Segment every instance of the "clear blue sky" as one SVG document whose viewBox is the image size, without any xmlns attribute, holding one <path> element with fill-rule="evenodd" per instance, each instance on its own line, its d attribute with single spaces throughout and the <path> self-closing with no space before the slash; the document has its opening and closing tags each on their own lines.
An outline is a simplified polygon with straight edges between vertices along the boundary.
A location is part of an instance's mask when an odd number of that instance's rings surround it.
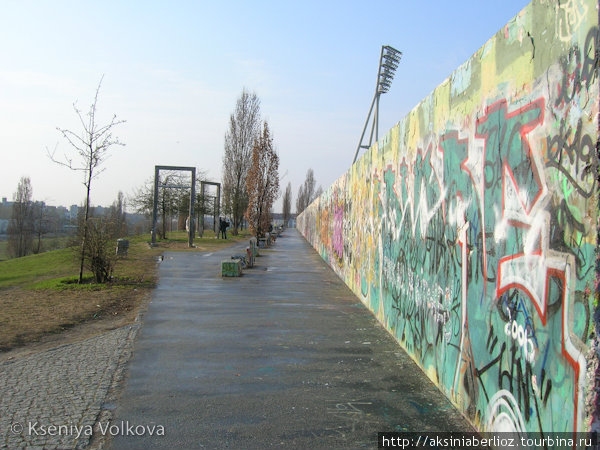
<svg viewBox="0 0 600 450">
<path fill-rule="evenodd" d="M 290 180 L 295 195 L 309 168 L 313 168 L 317 182 L 326 188 L 350 166 L 373 94 L 381 45 L 391 45 L 404 53 L 390 92 L 380 98 L 380 136 L 388 130 L 468 58 L 529 2 L 524 0 L 412 1 L 230 1 L 226 2 L 84 1 L 1 1 L 0 6 L 0 196 L 11 199 L 21 176 L 31 177 L 34 199 L 62 205 L 81 204 L 84 194 L 81 176 L 51 162 L 45 152 L 58 145 L 57 155 L 71 151 L 55 127 L 79 130 L 72 103 L 87 111 L 100 78 L 104 75 L 99 104 L 100 121 L 106 122 L 114 114 L 127 121 L 114 132 L 126 146 L 114 148 L 93 188 L 92 204 L 110 205 L 120 190 L 128 194 L 152 177 L 155 164 L 196 166 L 208 171 L 208 179 L 220 182 L 224 135 L 237 98 L 244 87 L 260 96 L 263 117 L 269 121 L 279 155 L 282 190 Z"/>
</svg>

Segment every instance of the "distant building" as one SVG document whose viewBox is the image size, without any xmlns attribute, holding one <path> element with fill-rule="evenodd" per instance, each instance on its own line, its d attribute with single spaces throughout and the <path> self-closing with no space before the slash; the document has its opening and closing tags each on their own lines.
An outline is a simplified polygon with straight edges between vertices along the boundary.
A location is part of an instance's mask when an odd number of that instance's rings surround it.
<svg viewBox="0 0 600 450">
<path fill-rule="evenodd" d="M 7 200 L 7 197 L 2 197 L 2 203 L 0 203 L 0 219 L 10 219 L 12 215 L 12 208 L 13 202 Z"/>
<path fill-rule="evenodd" d="M 69 219 L 74 220 L 78 219 L 77 218 L 79 208 L 78 205 L 71 205 L 68 211 L 69 213 Z"/>
</svg>

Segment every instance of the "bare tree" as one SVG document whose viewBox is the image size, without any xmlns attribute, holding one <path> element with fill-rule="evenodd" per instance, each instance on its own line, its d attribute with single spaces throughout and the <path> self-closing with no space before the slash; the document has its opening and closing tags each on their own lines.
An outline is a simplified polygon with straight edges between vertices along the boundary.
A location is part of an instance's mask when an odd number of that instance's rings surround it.
<svg viewBox="0 0 600 450">
<path fill-rule="evenodd" d="M 304 194 L 307 202 L 305 207 L 313 201 L 314 199 L 315 188 L 316 184 L 314 176 L 314 172 L 312 168 L 309 168 L 307 172 L 306 177 L 304 184 Z"/>
<path fill-rule="evenodd" d="M 319 185 L 319 186 L 315 192 L 312 200 L 311 201 L 311 202 L 322 195 L 324 191 L 321 185 Z"/>
<path fill-rule="evenodd" d="M 37 237 L 37 242 L 36 246 L 32 251 L 37 254 L 42 251 L 42 240 L 43 236 L 49 232 L 50 225 L 50 221 L 48 215 L 47 207 L 44 201 L 36 201 L 33 205 L 33 228 L 36 239 Z"/>
<path fill-rule="evenodd" d="M 303 184 L 299 186 L 297 195 L 296 200 L 296 212 L 299 216 L 306 207 L 305 202 L 304 189 L 304 185 Z"/>
<path fill-rule="evenodd" d="M 165 239 L 167 235 L 167 231 L 172 231 L 172 227 L 167 226 L 172 220 L 178 209 L 178 204 L 179 198 L 177 190 L 163 187 L 159 189 L 158 200 L 158 208 L 160 216 L 160 226 L 157 231 L 160 238 Z M 148 179 L 145 184 L 134 192 L 129 198 L 129 203 L 134 209 L 134 211 L 140 214 L 152 215 L 154 198 L 154 179 Z M 175 172 L 166 171 L 160 174 L 159 185 L 182 184 L 184 183 L 181 175 Z"/>
<path fill-rule="evenodd" d="M 292 193 L 292 189 L 291 182 L 288 182 L 283 198 L 283 223 L 286 228 L 291 217 L 291 207 Z"/>
<path fill-rule="evenodd" d="M 112 245 L 116 232 L 114 223 L 110 213 L 99 217 L 94 215 L 90 208 L 87 227 L 84 226 L 85 211 L 83 207 L 78 215 L 78 234 L 75 239 L 79 242 L 85 242 L 83 249 L 85 257 L 84 259 L 85 267 L 91 272 L 96 283 L 103 283 L 111 280 L 117 256 Z M 86 229 L 87 235 L 85 241 L 83 241 L 83 233 Z"/>
<path fill-rule="evenodd" d="M 102 172 L 101 165 L 105 160 L 111 147 L 115 145 L 125 145 L 113 136 L 113 131 L 116 126 L 126 121 L 117 119 L 115 114 L 111 121 L 104 125 L 98 125 L 96 116 L 99 93 L 103 77 L 98 85 L 93 102 L 85 116 L 75 103 L 73 106 L 82 126 L 82 130 L 79 134 L 67 129 L 56 128 L 72 147 L 80 160 L 79 164 L 75 162 L 65 154 L 63 161 L 55 158 L 56 149 L 52 153 L 48 151 L 48 155 L 53 162 L 73 170 L 82 172 L 84 176 L 83 183 L 86 189 L 86 195 L 84 207 L 84 217 L 82 222 L 83 230 L 81 237 L 80 267 L 79 282 L 81 283 L 83 279 L 84 262 L 86 255 L 86 242 L 88 235 L 88 227 L 92 181 Z"/>
<path fill-rule="evenodd" d="M 153 206 L 153 199 L 154 179 L 147 179 L 142 186 L 134 190 L 134 192 L 127 197 L 127 204 L 133 208 L 136 213 L 150 216 L 152 214 Z"/>
<path fill-rule="evenodd" d="M 116 201 L 101 215 L 96 214 L 95 208 L 90 207 L 88 211 L 88 220 L 87 227 L 84 226 L 85 214 L 85 208 L 79 208 L 77 219 L 78 226 L 73 245 L 83 242 L 83 234 L 87 229 L 87 236 L 83 249 L 85 257 L 84 262 L 85 267 L 91 272 L 96 283 L 103 283 L 111 281 L 115 265 L 118 259 L 114 244 L 116 239 L 127 235 L 127 230 L 124 195 L 119 190 Z"/>
<path fill-rule="evenodd" d="M 320 196 L 323 191 L 321 187 L 315 190 L 316 182 L 313 169 L 309 168 L 307 172 L 305 180 L 303 184 L 299 188 L 296 202 L 296 206 L 297 214 L 300 214 L 311 203 L 319 196 Z"/>
<path fill-rule="evenodd" d="M 252 160 L 252 151 L 254 142 L 260 133 L 260 101 L 255 93 L 250 93 L 244 89 L 237 101 L 234 113 L 230 115 L 229 127 L 225 135 L 223 162 L 223 202 L 224 212 L 229 213 L 232 219 L 232 234 L 236 235 L 241 224 L 248 202 L 248 197 L 246 187 L 246 180 Z"/>
<path fill-rule="evenodd" d="M 167 226 L 171 221 L 173 216 L 179 213 L 184 215 L 184 222 L 187 217 L 189 209 L 189 190 L 165 188 L 159 188 L 158 204 L 160 219 L 160 226 L 157 231 L 160 238 L 166 238 L 166 233 L 171 228 Z M 147 179 L 143 185 L 128 196 L 128 205 L 132 207 L 135 212 L 139 214 L 143 214 L 151 217 L 153 211 L 154 183 L 154 179 Z M 177 185 L 186 186 L 190 185 L 190 179 L 179 172 L 175 171 L 162 171 L 160 174 L 159 185 Z M 200 192 L 201 183 L 206 177 L 206 170 L 196 169 L 196 192 Z M 198 215 L 207 209 L 201 195 L 199 193 L 196 197 L 195 210 Z"/>
<path fill-rule="evenodd" d="M 108 214 L 111 225 L 114 238 L 118 238 L 126 236 L 128 232 L 127 227 L 127 219 L 125 209 L 125 203 L 124 194 L 119 190 L 117 198 L 110 207 Z"/>
<path fill-rule="evenodd" d="M 31 253 L 33 248 L 34 222 L 33 214 L 32 189 L 29 177 L 21 177 L 16 191 L 13 197 L 12 214 L 7 230 L 8 238 L 8 252 L 11 257 L 20 257 L 25 256 Z"/>
<path fill-rule="evenodd" d="M 258 237 L 262 237 L 267 230 L 271 220 L 271 210 L 273 203 L 277 197 L 279 192 L 279 177 L 278 172 L 279 158 L 273 146 L 273 140 L 270 134 L 268 124 L 265 120 L 262 135 L 256 140 L 252 154 L 252 164 L 249 171 L 247 179 L 247 188 L 249 200 L 248 207 L 245 216 L 248 221 L 251 232 Z"/>
</svg>

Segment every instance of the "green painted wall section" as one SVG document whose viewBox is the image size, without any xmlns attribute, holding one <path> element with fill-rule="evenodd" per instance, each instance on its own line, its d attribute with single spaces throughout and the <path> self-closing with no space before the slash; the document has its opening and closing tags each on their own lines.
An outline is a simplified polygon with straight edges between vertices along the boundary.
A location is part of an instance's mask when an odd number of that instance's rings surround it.
<svg viewBox="0 0 600 450">
<path fill-rule="evenodd" d="M 512 429 L 522 433 L 589 431 L 597 424 L 596 372 L 598 368 L 596 322 L 598 299 L 598 267 L 596 250 L 598 239 L 598 5 L 596 1 L 574 0 L 566 2 L 536 1 L 528 6 L 406 116 L 298 217 L 298 229 L 439 387 L 481 432 Z"/>
</svg>

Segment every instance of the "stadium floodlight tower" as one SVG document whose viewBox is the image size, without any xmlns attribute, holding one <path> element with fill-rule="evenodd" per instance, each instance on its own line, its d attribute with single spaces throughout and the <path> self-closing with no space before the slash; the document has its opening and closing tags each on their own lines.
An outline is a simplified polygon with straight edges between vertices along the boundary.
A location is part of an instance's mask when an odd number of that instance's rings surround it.
<svg viewBox="0 0 600 450">
<path fill-rule="evenodd" d="M 360 148 L 368 149 L 371 145 L 374 133 L 376 142 L 378 139 L 379 99 L 380 95 L 389 91 L 396 70 L 400 61 L 402 53 L 390 46 L 385 45 L 381 47 L 381 52 L 375 93 L 368 114 L 352 164 L 356 161 Z M 374 107 L 375 111 L 368 144 L 363 146 L 363 141 Z"/>
</svg>

